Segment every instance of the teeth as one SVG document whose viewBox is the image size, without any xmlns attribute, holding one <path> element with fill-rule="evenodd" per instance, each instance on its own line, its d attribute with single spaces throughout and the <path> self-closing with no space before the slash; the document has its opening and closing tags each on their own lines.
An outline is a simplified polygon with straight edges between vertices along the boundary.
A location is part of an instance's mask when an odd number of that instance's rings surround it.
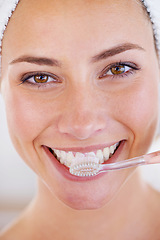
<svg viewBox="0 0 160 240">
<path fill-rule="evenodd" d="M 68 152 L 63 151 L 55 149 L 52 149 L 56 155 L 58 160 L 63 164 L 69 167 L 74 164 L 85 164 L 86 160 L 89 163 L 93 162 L 93 163 L 97 164 L 101 164 L 108 160 L 113 154 L 114 154 L 115 150 L 119 144 L 119 142 L 109 147 L 104 148 L 103 150 L 99 149 L 96 153 L 94 152 L 83 153 L 77 152 L 75 153 L 70 151 Z"/>
<path fill-rule="evenodd" d="M 99 162 L 102 163 L 104 162 L 104 158 L 103 154 L 101 150 L 98 150 L 96 154 L 97 158 L 99 158 Z"/>
<path fill-rule="evenodd" d="M 90 153 L 86 153 L 85 156 L 88 157 L 96 157 L 96 154 L 93 152 L 88 152 Z"/>
<path fill-rule="evenodd" d="M 72 152 L 68 152 L 67 155 L 67 162 L 71 164 L 74 158 L 74 156 Z"/>
<path fill-rule="evenodd" d="M 60 157 L 60 151 L 58 150 L 53 150 L 57 156 L 58 160 Z"/>
<path fill-rule="evenodd" d="M 60 161 L 62 164 L 66 164 L 66 160 L 65 162 L 66 159 L 66 155 L 68 154 L 64 151 L 60 151 Z"/>
<path fill-rule="evenodd" d="M 113 147 L 112 145 L 110 148 L 110 154 L 113 154 L 115 149 L 114 145 Z"/>
<path fill-rule="evenodd" d="M 61 164 L 65 164 L 65 162 L 63 158 L 60 158 L 60 160 Z"/>
<path fill-rule="evenodd" d="M 75 156 L 76 158 L 83 159 L 85 155 L 83 153 L 77 152 Z"/>
<path fill-rule="evenodd" d="M 108 146 L 106 149 L 105 147 L 103 151 L 103 155 L 105 159 L 106 162 L 109 158 L 110 154 L 110 148 Z"/>
</svg>

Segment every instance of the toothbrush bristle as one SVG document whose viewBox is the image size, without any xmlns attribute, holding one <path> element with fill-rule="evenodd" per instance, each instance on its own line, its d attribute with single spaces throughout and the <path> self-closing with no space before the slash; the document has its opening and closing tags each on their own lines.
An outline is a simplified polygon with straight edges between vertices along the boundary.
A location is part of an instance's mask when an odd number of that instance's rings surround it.
<svg viewBox="0 0 160 240">
<path fill-rule="evenodd" d="M 97 174 L 98 174 L 99 170 L 99 163 L 92 162 L 88 162 L 86 163 L 82 163 L 76 164 L 71 166 L 69 170 L 72 175 L 74 175 L 82 177 L 93 176 Z"/>
</svg>

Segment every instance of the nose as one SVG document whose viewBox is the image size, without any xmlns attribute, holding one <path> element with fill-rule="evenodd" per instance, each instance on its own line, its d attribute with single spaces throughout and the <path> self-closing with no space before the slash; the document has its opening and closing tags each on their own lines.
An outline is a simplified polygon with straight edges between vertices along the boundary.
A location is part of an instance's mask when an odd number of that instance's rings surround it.
<svg viewBox="0 0 160 240">
<path fill-rule="evenodd" d="M 100 133 L 105 129 L 106 125 L 106 117 L 105 112 L 100 102 L 94 94 L 86 90 L 86 89 L 82 91 L 82 90 L 83 89 L 72 92 L 72 94 L 68 94 L 65 100 L 65 103 L 63 107 L 63 113 L 62 113 L 58 123 L 58 128 L 60 133 L 65 134 L 66 134 L 71 137 L 80 140 L 84 140 L 94 136 L 99 133 Z"/>
</svg>

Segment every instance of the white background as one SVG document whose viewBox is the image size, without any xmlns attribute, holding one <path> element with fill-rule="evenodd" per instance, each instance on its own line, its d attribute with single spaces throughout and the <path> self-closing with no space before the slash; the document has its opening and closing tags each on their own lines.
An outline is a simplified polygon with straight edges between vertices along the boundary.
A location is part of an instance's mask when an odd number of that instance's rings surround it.
<svg viewBox="0 0 160 240">
<path fill-rule="evenodd" d="M 17 154 L 14 149 L 11 143 L 7 129 L 5 116 L 4 105 L 0 95 L 0 228 L 5 225 L 8 221 L 18 214 L 24 207 L 32 198 L 35 192 L 36 186 L 36 178 L 34 174 L 23 162 Z M 142 176 L 149 182 L 158 190 L 160 191 L 160 165 L 141 167 L 142 171 Z M 160 150 L 160 140 L 158 140 L 153 146 L 151 150 Z M 160 9 L 160 0 L 154 0 L 158 5 Z"/>
</svg>

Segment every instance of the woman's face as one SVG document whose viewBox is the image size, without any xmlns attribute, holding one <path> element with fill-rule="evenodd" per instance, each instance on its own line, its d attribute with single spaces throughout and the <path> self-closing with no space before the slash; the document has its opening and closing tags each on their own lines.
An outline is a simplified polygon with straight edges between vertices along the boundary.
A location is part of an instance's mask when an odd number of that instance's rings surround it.
<svg viewBox="0 0 160 240">
<path fill-rule="evenodd" d="M 69 0 L 65 1 L 41 0 L 21 0 L 10 21 L 4 36 L 2 52 L 2 70 L 1 89 L 5 102 L 9 129 L 12 140 L 18 152 L 26 162 L 39 176 L 45 183 L 52 194 L 69 206 L 76 209 L 92 209 L 98 208 L 109 202 L 118 191 L 132 170 L 127 170 L 106 173 L 97 177 L 83 178 L 71 176 L 67 168 L 58 161 L 49 150 L 49 148 L 61 150 L 74 153 L 78 152 L 83 153 L 93 152 L 101 155 L 104 149 L 118 143 L 119 147 L 107 162 L 115 162 L 146 153 L 154 137 L 157 124 L 158 112 L 158 93 L 159 67 L 153 39 L 152 28 L 139 4 L 134 0 L 119 0 L 115 1 L 109 0 L 99 1 Z"/>
</svg>

